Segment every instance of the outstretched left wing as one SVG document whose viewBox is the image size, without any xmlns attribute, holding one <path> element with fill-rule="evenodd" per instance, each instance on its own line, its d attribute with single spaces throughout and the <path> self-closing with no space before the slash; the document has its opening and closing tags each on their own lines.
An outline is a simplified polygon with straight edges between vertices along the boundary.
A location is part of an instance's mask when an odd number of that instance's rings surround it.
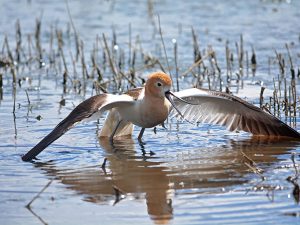
<svg viewBox="0 0 300 225">
<path fill-rule="evenodd" d="M 193 88 L 173 93 L 178 97 L 181 98 L 192 104 L 187 104 L 175 98 L 174 99 L 175 104 L 185 119 L 195 122 L 202 122 L 221 125 L 227 127 L 230 131 L 241 130 L 257 135 L 274 136 L 283 136 L 295 138 L 300 138 L 300 134 L 295 130 L 274 116 L 247 102 L 235 96 L 221 92 L 202 89 Z M 179 113 L 172 109 L 171 116 L 177 116 Z"/>
<path fill-rule="evenodd" d="M 117 107 L 127 106 L 135 103 L 132 97 L 128 95 L 119 95 L 105 94 L 101 94 L 92 97 L 86 100 L 81 103 L 63 120 L 45 137 L 35 146 L 29 151 L 25 155 L 21 156 L 23 161 L 29 161 L 33 159 L 42 151 L 49 145 L 56 140 L 76 124 L 81 121 L 86 120 L 96 119 L 100 117 L 103 112 L 112 108 Z"/>
</svg>

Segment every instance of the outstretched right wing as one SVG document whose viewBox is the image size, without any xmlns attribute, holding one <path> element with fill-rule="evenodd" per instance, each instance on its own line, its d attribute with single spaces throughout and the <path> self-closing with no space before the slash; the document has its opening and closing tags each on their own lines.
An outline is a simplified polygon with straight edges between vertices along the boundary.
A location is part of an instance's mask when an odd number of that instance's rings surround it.
<svg viewBox="0 0 300 225">
<path fill-rule="evenodd" d="M 132 97 L 128 95 L 119 95 L 105 94 L 101 94 L 92 97 L 86 100 L 81 103 L 63 120 L 45 137 L 35 146 L 29 151 L 25 155 L 21 156 L 23 161 L 29 161 L 33 159 L 42 151 L 49 145 L 56 140 L 71 128 L 77 123 L 86 120 L 96 119 L 100 117 L 103 112 L 112 108 L 117 107 L 128 106 L 135 103 Z"/>
</svg>

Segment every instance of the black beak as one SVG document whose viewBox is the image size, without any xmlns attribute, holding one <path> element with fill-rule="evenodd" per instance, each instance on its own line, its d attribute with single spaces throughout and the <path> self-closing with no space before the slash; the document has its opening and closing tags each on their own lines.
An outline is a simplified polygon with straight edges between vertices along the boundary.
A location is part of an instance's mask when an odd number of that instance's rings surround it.
<svg viewBox="0 0 300 225">
<path fill-rule="evenodd" d="M 184 116 L 183 115 L 178 108 L 177 108 L 175 103 L 174 102 L 172 97 L 171 96 L 171 95 L 181 101 L 187 104 L 191 104 L 195 105 L 192 103 L 188 102 L 185 100 L 181 98 L 176 96 L 175 94 L 170 91 L 166 91 L 168 92 L 165 92 L 165 96 L 174 108 L 183 119 L 184 119 Z"/>
</svg>

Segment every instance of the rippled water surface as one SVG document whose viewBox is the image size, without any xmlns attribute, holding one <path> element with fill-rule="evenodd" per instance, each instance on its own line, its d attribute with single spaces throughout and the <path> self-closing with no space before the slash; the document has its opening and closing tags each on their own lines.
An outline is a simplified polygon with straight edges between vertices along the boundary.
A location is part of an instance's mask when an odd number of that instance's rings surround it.
<svg viewBox="0 0 300 225">
<path fill-rule="evenodd" d="M 32 163 L 22 162 L 20 156 L 29 150 L 72 110 L 74 106 L 95 93 L 90 83 L 85 93 L 64 92 L 61 74 L 48 66 L 46 59 L 43 68 L 19 69 L 17 75 L 21 85 L 16 88 L 16 119 L 12 114 L 14 102 L 11 74 L 2 67 L 0 72 L 3 76 L 3 97 L 0 101 L 0 224 L 195 224 L 299 224 L 300 209 L 298 204 L 297 183 L 288 182 L 286 178 L 296 176 L 299 159 L 300 142 L 293 140 L 272 140 L 264 138 L 254 138 L 244 133 L 231 133 L 217 126 L 197 125 L 171 120 L 166 124 L 166 128 L 149 129 L 144 132 L 144 146 L 137 142 L 138 128 L 135 129 L 133 137 L 116 140 L 112 145 L 107 139 L 98 139 L 97 134 L 105 118 L 90 123 L 80 124 L 51 145 Z M 299 67 L 300 47 L 300 1 L 258 1 L 168 1 L 73 1 L 69 0 L 69 6 L 75 27 L 84 44 L 87 62 L 97 34 L 100 38 L 104 32 L 110 41 L 114 29 L 119 46 L 127 46 L 129 41 L 129 26 L 134 41 L 139 37 L 143 51 L 164 59 L 162 51 L 157 50 L 162 45 L 158 29 L 157 14 L 159 14 L 167 53 L 173 66 L 173 39 L 177 40 L 179 69 L 184 72 L 193 62 L 193 48 L 191 26 L 198 35 L 201 50 L 211 45 L 216 52 L 221 69 L 225 74 L 226 68 L 225 45 L 227 40 L 233 50 L 243 34 L 244 49 L 250 52 L 255 49 L 257 60 L 256 77 L 243 77 L 244 87 L 233 93 L 254 103 L 258 103 L 261 83 L 266 87 L 266 99 L 273 94 L 273 79 L 278 77 L 278 65 L 268 66 L 276 56 L 275 51 L 287 54 L 285 44 L 289 46 L 296 71 Z M 65 1 L 1 1 L 0 3 L 0 44 L 4 43 L 5 34 L 12 49 L 15 44 L 15 23 L 20 20 L 24 44 L 28 34 L 34 34 L 36 18 L 41 18 L 41 40 L 43 51 L 47 52 L 50 47 L 49 39 L 51 27 L 58 27 L 64 31 L 71 29 Z M 47 185 L 46 189 L 31 205 L 30 209 L 24 207 Z M 181 80 L 180 87 L 189 87 L 193 85 L 192 79 Z M 70 53 L 65 50 L 67 65 L 72 72 L 72 61 Z M 66 43 L 74 36 L 72 30 L 71 37 L 63 36 Z M 139 72 L 141 77 L 146 78 L 148 72 Z M 100 167 L 106 158 L 106 168 Z M 110 76 L 108 69 L 104 76 Z M 58 103 L 64 98 L 65 104 Z M 29 106 L 26 91 L 30 100 Z M 299 129 L 299 123 L 294 126 Z"/>
</svg>

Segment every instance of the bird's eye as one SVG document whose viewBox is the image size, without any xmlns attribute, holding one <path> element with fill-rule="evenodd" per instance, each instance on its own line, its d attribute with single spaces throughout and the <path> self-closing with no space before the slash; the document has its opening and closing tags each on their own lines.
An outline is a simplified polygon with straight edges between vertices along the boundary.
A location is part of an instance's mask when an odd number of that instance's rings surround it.
<svg viewBox="0 0 300 225">
<path fill-rule="evenodd" d="M 158 81 L 157 86 L 161 87 L 159 86 L 161 86 L 163 85 L 159 82 Z"/>
</svg>

